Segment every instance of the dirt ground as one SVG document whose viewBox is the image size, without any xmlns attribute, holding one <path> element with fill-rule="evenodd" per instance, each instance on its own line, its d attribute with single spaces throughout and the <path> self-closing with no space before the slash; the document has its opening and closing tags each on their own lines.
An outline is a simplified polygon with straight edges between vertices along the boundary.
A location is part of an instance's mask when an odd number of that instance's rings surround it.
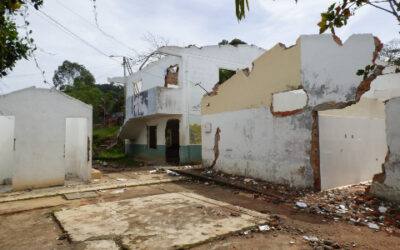
<svg viewBox="0 0 400 250">
<path fill-rule="evenodd" d="M 11 202 L 0 204 L 0 245 L 0 249 L 88 249 L 84 243 L 71 243 L 56 221 L 52 213 L 63 208 L 73 208 L 85 205 L 168 193 L 187 192 L 198 194 L 209 198 L 239 206 L 269 215 L 276 219 L 269 225 L 271 230 L 261 231 L 257 228 L 228 235 L 193 246 L 193 249 L 325 249 L 333 249 L 337 248 L 346 249 L 400 249 L 400 235 L 397 231 L 390 233 L 381 230 L 377 231 L 364 226 L 354 225 L 344 221 L 327 220 L 323 215 L 310 213 L 295 209 L 291 203 L 278 203 L 262 197 L 255 193 L 196 179 L 175 182 L 125 188 L 123 193 L 112 193 L 116 190 L 107 190 L 97 191 L 99 196 L 95 198 L 68 200 L 63 199 L 59 196 L 30 200 Z M 310 240 L 313 236 L 326 243 L 323 247 Z M 14 213 L 10 208 L 23 206 L 26 210 Z M 307 241 L 304 236 L 309 237 Z"/>
</svg>

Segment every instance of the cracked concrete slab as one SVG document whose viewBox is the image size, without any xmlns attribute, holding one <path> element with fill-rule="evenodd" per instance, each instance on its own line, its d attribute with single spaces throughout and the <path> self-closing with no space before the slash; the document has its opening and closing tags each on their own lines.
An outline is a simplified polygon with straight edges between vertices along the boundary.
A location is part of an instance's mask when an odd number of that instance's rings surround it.
<svg viewBox="0 0 400 250">
<path fill-rule="evenodd" d="M 55 216 L 74 243 L 93 240 L 102 240 L 119 239 L 121 245 L 134 249 L 167 249 L 188 246 L 205 241 L 212 238 L 234 232 L 266 222 L 269 219 L 267 215 L 252 211 L 223 202 L 214 200 L 192 193 L 181 192 L 164 194 L 90 205 L 55 212 Z"/>
<path fill-rule="evenodd" d="M 164 173 L 160 174 L 149 174 L 147 170 L 146 172 L 141 174 L 137 174 L 137 177 L 134 179 L 123 179 L 123 181 L 113 180 L 108 180 L 106 177 L 102 178 L 100 183 L 81 184 L 72 186 L 61 186 L 51 187 L 47 188 L 35 189 L 31 191 L 20 191 L 8 193 L 0 194 L 0 203 L 14 201 L 32 199 L 54 196 L 72 193 L 81 192 L 85 192 L 101 190 L 121 188 L 164 183 L 172 182 L 181 181 L 186 179 L 186 177 L 180 176 L 170 176 Z"/>
</svg>

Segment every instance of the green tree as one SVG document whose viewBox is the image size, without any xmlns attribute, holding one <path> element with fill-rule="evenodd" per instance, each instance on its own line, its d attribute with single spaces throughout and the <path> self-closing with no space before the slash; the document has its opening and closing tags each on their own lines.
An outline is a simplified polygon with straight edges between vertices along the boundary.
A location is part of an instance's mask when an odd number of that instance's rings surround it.
<svg viewBox="0 0 400 250">
<path fill-rule="evenodd" d="M 53 85 L 58 89 L 62 88 L 66 85 L 72 85 L 78 82 L 88 85 L 92 85 L 91 86 L 95 85 L 95 79 L 93 76 L 83 65 L 65 60 L 58 68 L 55 72 L 53 78 Z"/>
<path fill-rule="evenodd" d="M 400 66 L 400 39 L 394 39 L 385 44 L 380 52 L 380 58 L 383 60 Z"/>
<path fill-rule="evenodd" d="M 220 42 L 219 41 L 218 45 L 226 45 L 230 44 L 231 45 L 236 46 L 240 44 L 247 44 L 247 43 L 237 38 L 234 38 L 233 41 L 232 39 L 230 43 L 229 41 L 224 39 Z"/>
<path fill-rule="evenodd" d="M 327 11 L 321 14 L 321 21 L 317 24 L 320 28 L 320 33 L 324 33 L 329 28 L 334 35 L 335 31 L 335 28 L 340 28 L 347 24 L 348 19 L 355 14 L 356 11 L 365 6 L 371 6 L 379 10 L 383 11 L 392 15 L 400 25 L 400 0 L 340 0 L 340 1 L 329 6 Z M 249 4 L 248 0 L 235 0 L 236 12 L 237 19 L 241 20 L 245 18 L 245 12 L 249 10 Z M 294 1 L 297 3 L 297 0 Z"/>
<path fill-rule="evenodd" d="M 84 83 L 80 81 L 76 81 L 71 85 L 64 85 L 63 92 L 79 100 L 88 104 L 92 105 L 93 109 L 93 123 L 103 123 L 103 117 L 102 117 L 105 101 L 105 94 L 99 89 L 93 85 L 89 85 Z"/>
<path fill-rule="evenodd" d="M 26 19 L 24 25 L 26 33 L 21 35 L 18 31 L 16 20 L 16 16 L 20 15 L 25 17 L 28 6 L 28 4 L 32 5 L 36 10 L 43 4 L 43 0 L 27 0 L 23 1 L 15 0 L 1 0 L 0 3 L 0 78 L 6 76 L 14 67 L 17 61 L 23 58 L 27 59 L 35 49 L 34 42 L 32 38 L 29 35 L 32 31 L 28 29 L 29 23 Z"/>
<path fill-rule="evenodd" d="M 112 83 L 108 84 L 95 84 L 95 80 L 93 76 L 83 65 L 65 60 L 58 68 L 55 72 L 53 78 L 53 85 L 65 93 L 81 101 L 93 106 L 93 117 L 94 123 L 103 123 L 105 118 L 114 113 L 123 111 L 124 107 L 124 91 L 123 87 Z"/>
</svg>

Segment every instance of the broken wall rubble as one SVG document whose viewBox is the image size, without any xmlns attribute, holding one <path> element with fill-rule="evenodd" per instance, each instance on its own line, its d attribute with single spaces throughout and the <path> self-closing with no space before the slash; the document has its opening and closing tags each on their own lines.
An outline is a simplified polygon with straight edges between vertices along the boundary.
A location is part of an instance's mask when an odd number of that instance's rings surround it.
<svg viewBox="0 0 400 250">
<path fill-rule="evenodd" d="M 371 34 L 351 36 L 342 46 L 330 35 L 309 35 L 300 37 L 295 46 L 287 48 L 280 44 L 265 53 L 254 62 L 253 70 L 248 76 L 240 71 L 218 88 L 218 95 L 204 96 L 202 102 L 202 125 L 211 124 L 212 129 L 220 128 L 219 157 L 216 162 L 215 168 L 231 174 L 236 174 L 261 179 L 272 182 L 286 184 L 297 187 L 313 187 L 319 190 L 319 150 L 317 114 L 318 110 L 342 108 L 356 102 L 356 98 L 362 78 L 356 75 L 357 70 L 373 62 L 374 56 L 380 45 Z M 307 105 L 284 116 L 275 115 L 271 106 L 274 94 L 296 90 L 302 88 L 307 95 Z M 214 139 L 211 133 L 202 133 L 203 139 L 202 153 L 204 166 L 210 165 L 214 159 Z"/>
</svg>

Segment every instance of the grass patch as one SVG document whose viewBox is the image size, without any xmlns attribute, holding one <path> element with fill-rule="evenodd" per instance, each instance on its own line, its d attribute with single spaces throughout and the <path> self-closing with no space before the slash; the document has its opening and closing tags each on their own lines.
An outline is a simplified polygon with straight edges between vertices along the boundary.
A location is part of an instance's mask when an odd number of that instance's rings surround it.
<svg viewBox="0 0 400 250">
<path fill-rule="evenodd" d="M 97 159 L 110 160 L 115 160 L 120 159 L 125 157 L 124 148 L 124 146 L 122 142 L 120 140 L 117 145 L 108 150 L 101 153 L 96 157 Z"/>
<path fill-rule="evenodd" d="M 120 129 L 120 126 L 109 126 L 111 127 L 106 127 L 94 128 L 93 131 L 93 139 L 94 143 L 98 142 L 111 137 L 116 137 Z"/>
<path fill-rule="evenodd" d="M 104 161 L 118 165 L 132 167 L 139 167 L 143 165 L 143 164 L 137 161 L 136 161 L 130 157 L 126 156 L 124 150 L 124 143 L 120 140 L 117 145 L 110 149 L 98 155 L 95 159 L 100 161 Z"/>
</svg>

